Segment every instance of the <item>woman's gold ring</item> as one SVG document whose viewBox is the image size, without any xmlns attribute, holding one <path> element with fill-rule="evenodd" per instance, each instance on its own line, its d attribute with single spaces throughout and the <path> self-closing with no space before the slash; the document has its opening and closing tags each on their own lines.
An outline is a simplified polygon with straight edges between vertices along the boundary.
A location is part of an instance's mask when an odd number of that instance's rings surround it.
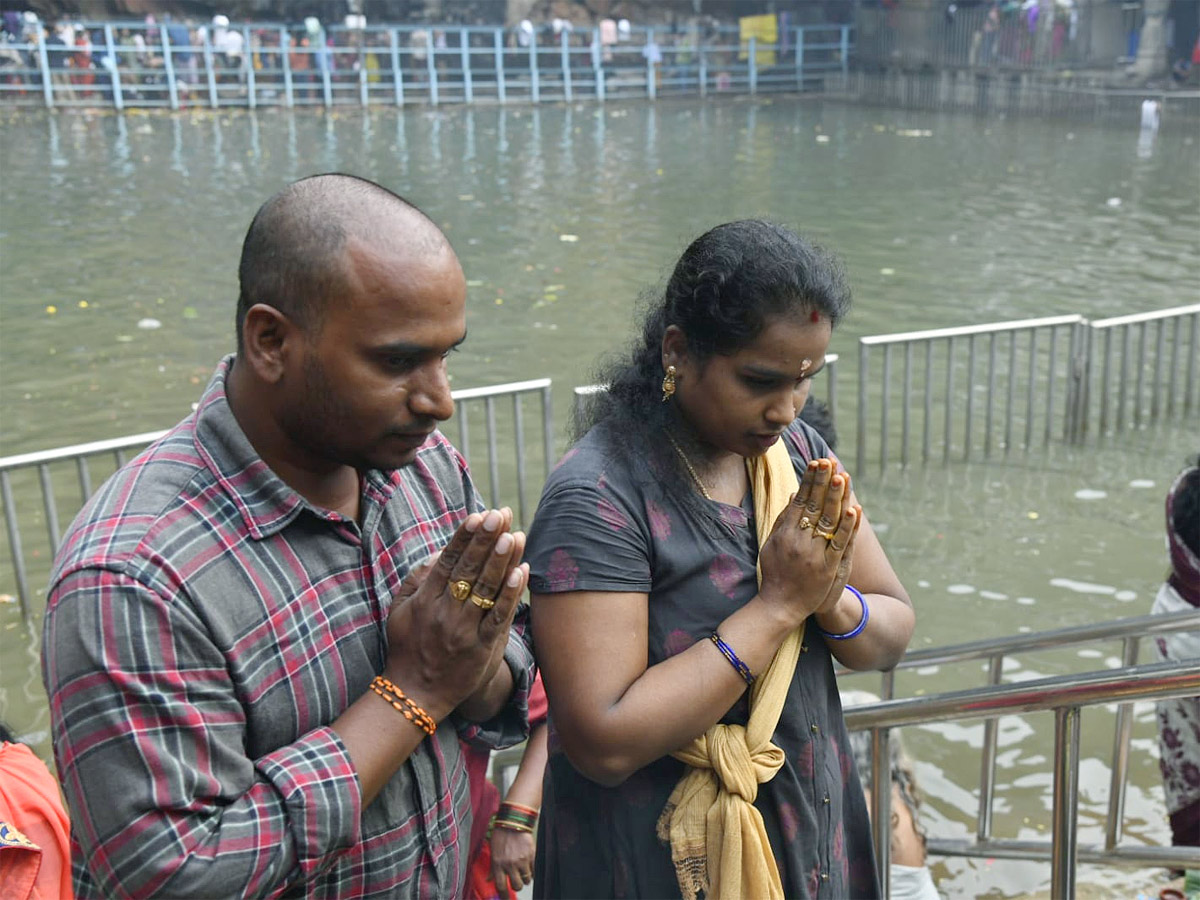
<svg viewBox="0 0 1200 900">
<path fill-rule="evenodd" d="M 826 540 L 831 542 L 836 535 L 836 533 L 831 531 L 827 532 L 818 530 L 814 526 L 814 535 L 825 539 Z"/>
<path fill-rule="evenodd" d="M 490 599 L 485 598 L 473 592 L 472 591 L 469 598 L 476 606 L 485 611 L 492 609 L 495 605 L 495 601 Z"/>
<path fill-rule="evenodd" d="M 449 588 L 451 596 L 457 601 L 462 602 L 472 595 L 473 586 L 470 582 L 463 580 L 458 580 L 450 583 Z"/>
<path fill-rule="evenodd" d="M 806 516 L 801 518 L 799 524 L 799 528 L 803 530 L 803 529 L 814 528 L 814 523 Z"/>
<path fill-rule="evenodd" d="M 841 552 L 845 550 L 845 545 L 839 545 L 831 540 L 829 543 L 829 547 L 837 552 Z"/>
</svg>

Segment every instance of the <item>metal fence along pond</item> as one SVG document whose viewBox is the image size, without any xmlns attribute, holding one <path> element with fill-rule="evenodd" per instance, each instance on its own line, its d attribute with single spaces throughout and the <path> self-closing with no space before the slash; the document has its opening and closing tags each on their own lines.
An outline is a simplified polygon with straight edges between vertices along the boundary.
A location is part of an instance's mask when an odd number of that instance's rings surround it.
<svg viewBox="0 0 1200 900">
<path fill-rule="evenodd" d="M 658 27 L 633 27 L 615 43 L 604 43 L 599 28 L 564 29 L 557 35 L 487 26 L 419 25 L 348 28 L 337 25 L 313 34 L 301 26 L 266 23 L 231 26 L 241 37 L 238 53 L 222 52 L 207 27 L 193 30 L 178 24 L 135 22 L 81 22 L 89 46 L 48 44 L 39 27 L 35 40 L 1 45 L 0 101 L 45 107 L 184 108 L 422 105 L 596 100 L 801 90 L 830 76 L 845 78 L 852 49 L 852 25 L 812 25 L 788 29 L 775 44 L 739 40 L 738 28 L 713 28 L 701 35 Z"/>
<path fill-rule="evenodd" d="M 840 409 L 839 382 L 844 378 L 837 354 L 829 354 L 818 385 L 843 435 L 853 438 L 856 477 L 866 476 L 873 461 L 879 470 L 919 461 L 962 459 L 1031 450 L 1055 440 L 1081 442 L 1162 420 L 1195 417 L 1200 410 L 1200 304 L 1091 322 L 1073 315 L 860 338 L 855 410 Z M 165 432 L 150 433 L 0 458 L 0 497 L 7 534 L 7 553 L 0 551 L 0 593 L 15 593 L 27 620 L 33 614 L 31 585 L 47 575 L 65 523 L 72 518 L 102 479 Z M 511 505 L 518 527 L 528 527 L 543 479 L 556 460 L 561 438 L 554 425 L 551 379 L 542 379 L 454 391 L 456 421 L 442 430 L 457 430 L 457 442 L 490 506 Z M 600 388 L 589 386 L 575 389 L 573 415 L 577 415 L 582 399 Z M 56 478 L 76 481 L 69 497 L 56 489 Z M 877 408 L 878 424 L 870 422 Z"/>
</svg>

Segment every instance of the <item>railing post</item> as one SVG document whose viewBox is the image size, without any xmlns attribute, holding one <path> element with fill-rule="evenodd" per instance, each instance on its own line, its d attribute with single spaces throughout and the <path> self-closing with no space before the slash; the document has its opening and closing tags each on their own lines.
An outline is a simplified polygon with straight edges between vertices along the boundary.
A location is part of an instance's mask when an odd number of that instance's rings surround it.
<svg viewBox="0 0 1200 900">
<path fill-rule="evenodd" d="M 1129 765 L 1130 741 L 1133 724 L 1133 703 L 1124 703 L 1118 707 L 1114 739 L 1108 813 L 1105 842 L 1105 850 L 1111 850 L 1119 844 L 1121 839 Z M 1123 641 L 1123 666 L 1128 667 L 1136 666 L 1138 657 L 1138 637 L 1130 636 Z"/>
<path fill-rule="evenodd" d="M 795 66 L 797 86 L 798 91 L 803 91 L 803 80 L 804 38 L 805 30 L 802 26 L 795 29 Z"/>
<path fill-rule="evenodd" d="M 427 72 L 429 82 L 429 97 L 431 105 L 435 106 L 439 105 L 439 91 L 435 55 L 435 44 L 432 29 L 425 29 Z"/>
<path fill-rule="evenodd" d="M 463 27 L 460 31 L 460 56 L 463 73 L 464 99 L 467 104 L 471 104 L 473 100 L 473 82 L 471 68 L 469 41 L 469 32 Z"/>
<path fill-rule="evenodd" d="M 995 783 L 995 762 L 997 742 L 997 726 L 995 718 L 990 718 L 985 721 L 981 761 L 979 808 L 977 819 L 977 840 L 982 843 L 991 840 Z M 1003 655 L 998 654 L 991 657 L 989 668 L 989 685 L 1000 685 L 1003 669 Z"/>
<path fill-rule="evenodd" d="M 554 436 L 551 385 L 547 384 L 542 390 L 543 440 L 546 476 L 548 477 L 556 461 L 554 454 Z"/>
<path fill-rule="evenodd" d="M 859 393 L 857 430 L 856 441 L 856 473 L 865 472 L 867 421 L 867 389 L 869 346 L 860 340 L 859 369 Z"/>
<path fill-rule="evenodd" d="M 218 108 L 219 102 L 213 64 L 212 46 L 208 30 L 204 28 L 202 49 L 210 100 L 210 107 L 214 109 Z M 106 26 L 106 32 L 111 36 L 111 26 Z"/>
<path fill-rule="evenodd" d="M 329 50 L 325 33 L 322 29 L 317 35 L 320 45 L 316 61 L 320 67 L 322 76 L 322 87 L 323 103 L 326 108 L 332 108 L 333 100 L 331 79 L 332 55 Z"/>
<path fill-rule="evenodd" d="M 294 108 L 294 93 L 293 78 L 290 61 L 290 35 L 285 26 L 279 26 L 280 57 L 284 80 L 284 101 L 287 108 Z"/>
<path fill-rule="evenodd" d="M 46 46 L 44 30 L 39 26 L 37 34 L 38 59 L 42 77 L 44 100 L 47 108 L 54 108 L 53 85 Z"/>
<path fill-rule="evenodd" d="M 114 108 L 119 111 L 123 110 L 124 104 L 114 38 L 111 23 L 106 23 L 104 27 L 107 57 L 111 63 L 109 70 L 110 82 L 112 90 Z"/>
<path fill-rule="evenodd" d="M 29 591 L 17 516 L 8 471 L 0 472 L 0 498 L 4 506 L 4 513 L 18 596 L 20 602 L 23 621 L 28 623 L 31 619 Z"/>
<path fill-rule="evenodd" d="M 1080 707 L 1069 707 L 1055 711 L 1055 752 L 1053 782 L 1051 900 L 1071 900 L 1075 895 L 1075 878 L 1077 843 L 1078 771 L 1080 728 Z"/>
<path fill-rule="evenodd" d="M 606 94 L 605 75 L 603 67 L 602 49 L 598 31 L 593 28 L 593 40 L 591 46 L 595 84 L 595 91 L 597 100 L 603 102 Z"/>
<path fill-rule="evenodd" d="M 367 75 L 367 68 L 365 64 L 365 54 L 360 46 L 359 53 L 359 61 L 358 74 L 359 85 L 360 105 L 366 109 L 369 105 L 369 85 Z"/>
<path fill-rule="evenodd" d="M 493 33 L 494 37 L 493 43 L 494 47 L 495 64 L 498 100 L 501 104 L 507 103 L 506 91 L 504 57 L 503 38 L 502 29 L 496 28 Z"/>
<path fill-rule="evenodd" d="M 243 40 L 243 53 L 240 65 L 244 67 L 246 72 L 247 97 L 249 109 L 255 109 L 257 104 L 256 91 L 255 72 L 253 62 L 253 51 L 250 40 L 249 26 L 243 24 L 242 28 Z"/>
<path fill-rule="evenodd" d="M 570 102 L 573 98 L 573 91 L 571 77 L 569 41 L 569 32 L 565 27 L 560 34 L 561 62 L 565 101 Z"/>
<path fill-rule="evenodd" d="M 892 776 L 890 762 L 890 727 L 871 730 L 872 771 L 871 786 L 871 810 L 872 836 L 876 854 L 877 874 L 885 900 L 890 897 L 889 871 L 890 867 Z"/>
<path fill-rule="evenodd" d="M 656 100 L 656 67 L 652 57 L 647 56 L 646 65 L 646 78 L 647 96 L 649 100 Z M 653 31 L 647 33 L 648 40 L 653 40 Z"/>
<path fill-rule="evenodd" d="M 169 36 L 168 26 L 164 25 L 159 28 L 162 47 L 164 66 L 164 72 L 168 86 L 170 107 L 173 111 L 179 109 L 178 93 L 172 58 L 172 48 Z"/>
<path fill-rule="evenodd" d="M 394 27 L 389 29 L 389 37 L 391 65 L 393 76 L 394 100 L 397 107 L 403 106 L 404 100 L 403 74 L 401 68 L 398 43 L 398 32 Z"/>
<path fill-rule="evenodd" d="M 752 95 L 757 93 L 757 71 L 756 50 L 757 38 L 752 35 L 749 40 L 748 67 L 749 90 Z"/>
<path fill-rule="evenodd" d="M 843 81 L 843 87 L 848 76 L 849 32 L 851 25 L 842 24 L 841 29 L 840 41 L 841 47 L 841 65 Z"/>
<path fill-rule="evenodd" d="M 536 104 L 540 102 L 540 88 L 537 57 L 537 33 L 536 30 L 530 34 L 529 55 L 529 64 L 531 84 L 531 102 Z"/>
</svg>

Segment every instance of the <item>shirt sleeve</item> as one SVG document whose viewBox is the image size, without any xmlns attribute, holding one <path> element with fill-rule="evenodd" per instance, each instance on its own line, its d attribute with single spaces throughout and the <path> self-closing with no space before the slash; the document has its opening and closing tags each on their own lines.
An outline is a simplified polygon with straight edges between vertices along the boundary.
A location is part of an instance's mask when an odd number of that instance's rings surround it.
<svg viewBox="0 0 1200 900">
<path fill-rule="evenodd" d="M 474 723 L 455 715 L 455 725 L 461 738 L 473 745 L 490 749 L 502 749 L 516 744 L 527 738 L 530 730 L 529 699 L 536 671 L 528 619 L 528 606 L 524 604 L 516 612 L 503 658 L 510 668 L 514 684 L 512 693 L 504 708 L 493 718 L 481 723 Z"/>
<path fill-rule="evenodd" d="M 43 675 L 50 701 L 56 763 L 77 839 L 89 872 L 103 896 L 272 896 L 315 875 L 360 840 L 361 790 L 345 746 L 330 728 L 319 728 L 257 760 L 246 757 L 246 719 L 220 653 L 210 640 L 203 622 L 184 604 L 171 602 L 128 576 L 99 568 L 71 572 L 52 589 L 44 626 Z"/>
<path fill-rule="evenodd" d="M 530 563 L 530 590 L 535 593 L 554 593 L 585 590 L 607 592 L 649 592 L 652 586 L 650 542 L 645 532 L 644 515 L 622 494 L 614 490 L 601 478 L 599 484 L 567 484 L 549 488 L 541 500 L 527 542 L 525 559 Z"/>
</svg>

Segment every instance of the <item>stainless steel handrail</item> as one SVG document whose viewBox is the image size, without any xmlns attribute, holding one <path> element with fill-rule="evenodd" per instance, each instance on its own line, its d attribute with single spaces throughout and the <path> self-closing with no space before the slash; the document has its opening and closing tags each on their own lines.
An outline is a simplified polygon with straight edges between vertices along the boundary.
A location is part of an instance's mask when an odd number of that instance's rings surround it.
<svg viewBox="0 0 1200 900">
<path fill-rule="evenodd" d="M 990 719 L 1006 714 L 1053 711 L 1056 719 L 1053 789 L 1053 823 L 1051 844 L 992 840 L 968 844 L 929 840 L 928 850 L 945 855 L 1003 855 L 1024 859 L 1050 859 L 1052 899 L 1074 897 L 1076 865 L 1081 858 L 1090 862 L 1155 865 L 1194 865 L 1199 861 L 1194 848 L 1078 848 L 1076 830 L 1078 809 L 1079 719 L 1081 708 L 1116 701 L 1159 700 L 1200 695 L 1200 660 L 1189 663 L 1165 663 L 1062 676 L 934 695 L 883 701 L 846 709 L 845 714 L 848 729 L 872 731 L 873 769 L 871 805 L 874 822 L 890 822 L 890 781 L 886 767 L 890 729 L 907 725 L 985 717 Z M 886 886 L 891 838 L 886 828 L 875 828 L 876 851 L 881 881 Z"/>
<path fill-rule="evenodd" d="M 911 651 L 906 654 L 896 668 L 906 669 L 981 659 L 990 659 L 998 654 L 1009 655 L 1015 653 L 1059 648 L 1067 644 L 1122 638 L 1129 636 L 1144 637 L 1184 630 L 1200 630 L 1200 609 L 1168 615 L 1145 615 L 1092 623 L 1036 633 L 1020 634 Z"/>
</svg>

